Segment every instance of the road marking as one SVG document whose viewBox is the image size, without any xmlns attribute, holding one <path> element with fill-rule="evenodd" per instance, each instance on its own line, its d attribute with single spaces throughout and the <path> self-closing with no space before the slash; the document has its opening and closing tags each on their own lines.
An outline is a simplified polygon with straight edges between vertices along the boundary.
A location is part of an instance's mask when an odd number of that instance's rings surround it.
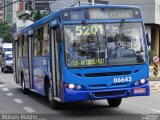
<svg viewBox="0 0 160 120">
<path fill-rule="evenodd" d="M 21 104 L 19 103 L 23 103 L 24 102 L 20 99 L 14 99 L 15 102 Z"/>
<path fill-rule="evenodd" d="M 159 110 L 151 109 L 149 110 L 160 113 L 160 111 Z"/>
<path fill-rule="evenodd" d="M 9 91 L 9 89 L 8 88 L 4 88 L 1 90 L 5 91 Z"/>
<path fill-rule="evenodd" d="M 13 93 L 7 93 L 7 96 L 13 96 Z"/>
<path fill-rule="evenodd" d="M 35 113 L 35 110 L 30 107 L 23 107 L 23 109 L 29 113 Z"/>
</svg>

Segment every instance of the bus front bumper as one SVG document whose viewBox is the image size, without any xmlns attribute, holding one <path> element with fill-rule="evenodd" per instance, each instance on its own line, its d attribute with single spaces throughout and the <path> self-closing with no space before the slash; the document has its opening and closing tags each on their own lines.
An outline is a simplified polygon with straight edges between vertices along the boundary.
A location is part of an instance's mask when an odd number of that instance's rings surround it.
<svg viewBox="0 0 160 120">
<path fill-rule="evenodd" d="M 83 91 L 73 90 L 66 88 L 64 88 L 64 97 L 63 102 L 71 102 L 75 101 L 90 100 L 108 99 L 121 98 L 131 97 L 138 96 L 149 96 L 150 94 L 150 88 L 149 83 L 146 83 L 146 84 L 136 87 L 125 88 L 121 88 L 100 90 L 89 90 Z"/>
</svg>

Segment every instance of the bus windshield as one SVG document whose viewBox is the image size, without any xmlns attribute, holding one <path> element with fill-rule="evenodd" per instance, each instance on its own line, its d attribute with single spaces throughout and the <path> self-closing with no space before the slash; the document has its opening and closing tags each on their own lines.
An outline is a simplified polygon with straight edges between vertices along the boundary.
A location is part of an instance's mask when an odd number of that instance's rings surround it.
<svg viewBox="0 0 160 120">
<path fill-rule="evenodd" d="M 121 65 L 140 64 L 144 63 L 146 59 L 145 56 L 145 41 L 144 43 L 142 24 L 140 23 L 128 23 L 122 22 L 121 23 L 117 23 L 95 24 L 89 24 L 85 25 L 81 24 L 75 25 L 66 25 L 64 26 L 65 38 L 65 55 L 66 65 L 69 67 L 83 67 L 102 66 Z"/>
</svg>

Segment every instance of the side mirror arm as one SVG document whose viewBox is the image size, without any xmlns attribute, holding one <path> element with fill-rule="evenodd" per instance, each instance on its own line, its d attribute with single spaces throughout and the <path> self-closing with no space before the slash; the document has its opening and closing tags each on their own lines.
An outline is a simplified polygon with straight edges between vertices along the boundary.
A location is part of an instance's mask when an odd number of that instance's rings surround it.
<svg viewBox="0 0 160 120">
<path fill-rule="evenodd" d="M 151 41 L 149 37 L 148 33 L 146 33 L 147 45 L 150 46 L 151 45 Z"/>
</svg>

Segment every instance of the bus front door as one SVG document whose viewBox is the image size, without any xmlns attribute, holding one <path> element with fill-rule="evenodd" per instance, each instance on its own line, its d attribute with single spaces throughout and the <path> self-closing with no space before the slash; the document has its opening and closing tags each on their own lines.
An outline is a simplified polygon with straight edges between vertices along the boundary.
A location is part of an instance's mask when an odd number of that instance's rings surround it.
<svg viewBox="0 0 160 120">
<path fill-rule="evenodd" d="M 33 88 L 33 84 L 32 86 L 33 82 L 32 84 L 33 79 L 33 75 L 32 62 L 32 58 L 33 54 L 32 49 L 32 41 L 33 37 L 31 36 L 29 36 L 28 50 L 28 62 L 29 60 L 28 64 L 29 63 L 28 65 L 29 69 L 28 67 L 29 71 L 29 85 L 32 90 Z"/>
<path fill-rule="evenodd" d="M 60 36 L 58 35 L 60 31 L 59 32 L 59 27 L 55 27 L 57 28 L 53 28 L 51 31 L 51 47 L 52 45 L 51 49 L 52 57 L 51 55 L 52 59 L 52 71 L 53 87 L 53 95 L 54 99 L 59 99 L 57 100 L 61 101 L 61 92 L 62 94 L 61 90 L 62 92 L 61 81 L 61 71 L 60 67 L 61 69 L 60 65 L 61 67 L 61 62 L 60 55 L 61 57 L 60 50 L 60 43 L 58 42 L 60 38 Z"/>
<path fill-rule="evenodd" d="M 18 72 L 18 40 L 14 41 L 13 45 L 14 43 L 13 47 L 14 46 L 13 50 L 14 58 L 13 60 L 14 66 L 13 70 L 14 78 L 17 84 L 18 82 L 19 84 L 19 79 L 18 75 L 19 77 Z"/>
</svg>

